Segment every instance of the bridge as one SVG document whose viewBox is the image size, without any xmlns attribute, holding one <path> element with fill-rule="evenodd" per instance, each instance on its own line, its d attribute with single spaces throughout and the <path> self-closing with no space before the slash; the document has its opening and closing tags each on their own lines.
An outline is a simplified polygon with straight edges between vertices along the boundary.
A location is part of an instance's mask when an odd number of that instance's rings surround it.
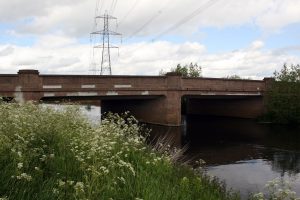
<svg viewBox="0 0 300 200">
<path fill-rule="evenodd" d="M 261 80 L 218 79 L 216 78 L 185 78 L 175 73 L 169 73 L 164 76 L 110 76 L 88 75 L 42 75 L 36 70 L 19 70 L 18 74 L 0 74 L 0 96 L 10 98 L 14 98 L 17 102 L 32 101 L 52 101 L 65 99 L 74 101 L 81 100 L 96 100 L 101 102 L 101 108 L 102 112 L 110 111 L 115 112 L 122 112 L 128 110 L 141 121 L 157 124 L 172 126 L 181 126 L 181 115 L 182 111 L 188 114 L 196 114 L 226 116 L 248 118 L 255 118 L 261 115 L 265 110 L 265 100 L 264 95 L 273 81 L 272 77 Z"/>
</svg>

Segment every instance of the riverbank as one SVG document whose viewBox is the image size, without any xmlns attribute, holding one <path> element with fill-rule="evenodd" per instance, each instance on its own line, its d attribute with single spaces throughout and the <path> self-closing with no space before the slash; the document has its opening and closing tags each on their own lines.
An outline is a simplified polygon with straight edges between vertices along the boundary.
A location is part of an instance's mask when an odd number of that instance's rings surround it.
<svg viewBox="0 0 300 200">
<path fill-rule="evenodd" d="M 163 148 L 154 149 L 146 145 L 145 139 L 141 134 L 142 129 L 134 118 L 128 116 L 124 118 L 114 115 L 110 116 L 99 125 L 92 125 L 87 119 L 83 117 L 78 109 L 70 108 L 60 111 L 56 111 L 50 108 L 28 104 L 23 105 L 0 103 L 0 111 L 1 115 L 0 122 L 0 198 L 29 200 L 34 199 L 147 199 L 230 199 L 240 199 L 236 194 L 228 192 L 220 182 L 186 166 L 176 163 L 176 156 Z"/>
</svg>

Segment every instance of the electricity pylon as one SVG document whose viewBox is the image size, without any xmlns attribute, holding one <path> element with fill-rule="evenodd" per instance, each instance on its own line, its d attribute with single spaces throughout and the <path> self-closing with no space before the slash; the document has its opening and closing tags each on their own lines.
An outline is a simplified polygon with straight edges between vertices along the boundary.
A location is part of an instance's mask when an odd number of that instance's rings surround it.
<svg viewBox="0 0 300 200">
<path fill-rule="evenodd" d="M 98 16 L 95 17 L 96 29 L 97 29 L 97 22 L 99 19 L 103 19 L 103 30 L 97 30 L 93 32 L 90 34 L 100 37 L 101 41 L 97 45 L 97 42 L 93 48 L 93 57 L 94 55 L 94 50 L 98 48 L 102 48 L 101 62 L 100 75 L 112 75 L 110 49 L 113 48 L 119 48 L 116 46 L 111 45 L 110 40 L 110 36 L 121 36 L 121 34 L 110 30 L 109 22 L 111 22 L 108 20 L 114 20 L 118 19 L 110 15 L 108 15 L 107 10 L 104 15 Z M 98 71 L 96 66 L 95 65 L 96 69 L 94 70 Z"/>
</svg>

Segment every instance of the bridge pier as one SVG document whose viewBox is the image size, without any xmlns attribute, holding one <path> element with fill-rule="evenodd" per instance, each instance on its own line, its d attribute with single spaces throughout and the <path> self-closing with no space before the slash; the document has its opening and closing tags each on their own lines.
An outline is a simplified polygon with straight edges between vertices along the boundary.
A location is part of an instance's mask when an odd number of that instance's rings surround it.
<svg viewBox="0 0 300 200">
<path fill-rule="evenodd" d="M 159 97 L 144 99 L 146 98 L 139 98 L 124 99 L 120 98 L 105 100 L 104 98 L 101 102 L 101 110 L 104 112 L 112 112 L 121 113 L 127 111 L 129 111 L 140 121 L 153 124 L 169 126 L 181 126 L 181 80 L 181 76 L 175 73 L 168 73 L 166 76 L 166 91 L 163 91 Z"/>
<path fill-rule="evenodd" d="M 16 87 L 15 86 L 15 91 L 14 95 L 17 102 L 22 103 L 28 101 L 39 101 L 42 97 L 42 81 L 40 77 L 39 78 L 39 74 L 38 70 L 19 70 L 18 75 L 18 83 Z"/>
</svg>

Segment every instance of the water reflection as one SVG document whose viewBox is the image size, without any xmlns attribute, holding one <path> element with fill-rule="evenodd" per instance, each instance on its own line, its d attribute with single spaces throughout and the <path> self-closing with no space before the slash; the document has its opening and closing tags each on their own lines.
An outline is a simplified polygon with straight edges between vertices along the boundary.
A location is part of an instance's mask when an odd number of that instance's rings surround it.
<svg viewBox="0 0 300 200">
<path fill-rule="evenodd" d="M 265 124 L 259 124 L 254 121 L 242 119 L 209 117 L 193 117 L 189 116 L 187 123 L 188 140 L 190 147 L 188 156 L 205 159 L 208 164 L 207 171 L 213 175 L 225 180 L 228 186 L 241 191 L 242 197 L 246 198 L 249 192 L 255 192 L 263 189 L 266 182 L 278 177 L 293 182 L 293 188 L 300 196 L 300 141 L 299 136 L 300 132 L 299 128 L 294 127 L 292 128 L 280 126 L 273 126 Z"/>
<path fill-rule="evenodd" d="M 87 117 L 92 123 L 100 123 L 101 119 L 101 107 L 92 105 L 75 105 L 69 104 L 71 105 L 65 104 L 57 104 L 51 103 L 53 104 L 48 103 L 48 104 L 45 103 L 40 105 L 44 106 L 51 107 L 51 108 L 60 110 L 61 109 L 68 107 L 79 107 L 79 108 L 83 115 Z"/>
<path fill-rule="evenodd" d="M 285 173 L 286 173 L 292 176 L 300 173 L 300 153 L 293 152 L 289 151 L 280 151 L 273 154 L 273 158 L 271 160 L 272 164 L 272 170 L 277 172 L 281 174 L 282 177 Z"/>
<path fill-rule="evenodd" d="M 254 159 L 252 160 L 242 161 L 231 164 L 212 166 L 208 168 L 208 172 L 213 175 L 218 177 L 226 181 L 228 188 L 233 188 L 240 191 L 242 197 L 246 199 L 249 193 L 259 191 L 265 191 L 265 184 L 269 181 L 279 177 L 284 180 L 292 182 L 292 186 L 295 191 L 299 194 L 300 184 L 300 180 L 299 175 L 289 175 L 288 173 L 280 174 L 273 170 L 272 165 L 268 160 L 260 159 Z"/>
</svg>

